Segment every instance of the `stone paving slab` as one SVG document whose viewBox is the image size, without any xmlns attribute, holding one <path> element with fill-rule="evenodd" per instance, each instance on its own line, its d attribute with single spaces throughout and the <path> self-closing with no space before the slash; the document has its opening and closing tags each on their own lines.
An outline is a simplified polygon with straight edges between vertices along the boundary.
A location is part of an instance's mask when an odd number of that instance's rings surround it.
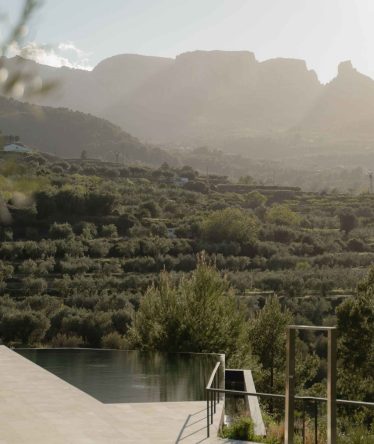
<svg viewBox="0 0 374 444">
<path fill-rule="evenodd" d="M 3 346 L 0 346 L 0 443 L 15 444 L 22 443 L 71 444 L 92 443 L 121 443 L 126 442 L 126 434 L 118 427 L 114 418 L 103 408 L 103 404 L 23 357 Z"/>
<path fill-rule="evenodd" d="M 127 425 L 128 430 L 131 430 L 134 435 L 141 431 L 142 439 L 148 442 L 162 442 L 185 443 L 216 442 L 216 440 L 210 441 L 207 438 L 206 402 L 163 402 L 160 403 L 118 404 L 107 405 L 108 409 L 116 419 L 124 421 Z M 217 437 L 218 430 L 217 426 L 218 422 L 218 418 L 222 415 L 222 403 L 217 409 L 214 422 L 210 429 L 210 433 L 212 437 Z M 144 424 L 144 418 L 146 418 L 146 424 Z M 170 437 L 169 441 L 164 440 Z"/>
<path fill-rule="evenodd" d="M 4 346 L 0 346 L 0 444 L 115 444 L 119 443 L 138 444 L 160 443 L 165 444 L 216 443 L 235 442 L 217 439 L 218 425 L 222 416 L 222 403 L 220 403 L 214 418 L 214 423 L 211 427 L 211 439 L 206 438 L 206 402 L 174 402 L 127 404 L 104 404 Z"/>
</svg>

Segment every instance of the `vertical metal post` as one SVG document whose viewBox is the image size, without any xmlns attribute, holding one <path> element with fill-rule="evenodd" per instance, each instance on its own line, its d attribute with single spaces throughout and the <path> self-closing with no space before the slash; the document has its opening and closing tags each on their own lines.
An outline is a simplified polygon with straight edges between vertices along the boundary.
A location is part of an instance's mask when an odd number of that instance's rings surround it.
<svg viewBox="0 0 374 444">
<path fill-rule="evenodd" d="M 210 396 L 210 410 L 211 420 L 211 424 L 213 424 L 213 405 L 214 401 L 213 400 L 214 392 L 212 392 Z"/>
<path fill-rule="evenodd" d="M 302 438 L 303 444 L 305 444 L 306 440 L 306 435 L 305 424 L 306 418 L 305 405 L 305 401 L 304 399 L 302 403 L 303 405 L 302 422 Z"/>
<path fill-rule="evenodd" d="M 219 368 L 217 372 L 217 388 L 221 388 L 221 383 L 220 368 Z M 220 397 L 221 395 L 218 391 L 217 396 L 217 402 L 219 405 L 220 401 Z"/>
<path fill-rule="evenodd" d="M 337 424 L 336 390 L 337 362 L 336 351 L 337 353 L 337 333 L 336 329 L 329 329 L 328 332 L 328 362 L 327 395 L 327 444 L 336 444 L 337 438 L 337 432 L 336 430 Z"/>
<path fill-rule="evenodd" d="M 286 383 L 285 406 L 285 444 L 294 444 L 294 406 L 295 398 L 294 400 L 295 390 L 295 341 L 296 333 L 295 329 L 288 328 L 287 333 L 287 349 L 286 372 Z"/>
<path fill-rule="evenodd" d="M 314 406 L 314 428 L 315 444 L 318 444 L 318 404 L 316 400 L 315 399 Z"/>
<path fill-rule="evenodd" d="M 209 390 L 206 390 L 207 405 L 207 409 L 206 413 L 207 417 L 207 436 L 209 439 L 210 435 L 210 422 L 209 405 Z"/>
<path fill-rule="evenodd" d="M 217 375 L 217 387 L 219 390 L 220 386 L 220 379 L 219 370 L 218 368 Z M 220 394 L 221 393 L 217 392 L 217 404 L 219 404 L 220 400 Z"/>
<path fill-rule="evenodd" d="M 216 413 L 216 409 L 217 399 L 219 395 L 219 393 L 215 392 L 214 393 L 214 413 Z M 214 379 L 214 387 L 217 388 L 218 388 L 218 370 Z"/>
<path fill-rule="evenodd" d="M 217 396 L 217 392 L 214 392 L 214 415 L 216 412 L 216 406 Z M 214 388 L 217 388 L 217 382 L 216 384 L 217 378 L 217 372 L 214 378 Z"/>
</svg>

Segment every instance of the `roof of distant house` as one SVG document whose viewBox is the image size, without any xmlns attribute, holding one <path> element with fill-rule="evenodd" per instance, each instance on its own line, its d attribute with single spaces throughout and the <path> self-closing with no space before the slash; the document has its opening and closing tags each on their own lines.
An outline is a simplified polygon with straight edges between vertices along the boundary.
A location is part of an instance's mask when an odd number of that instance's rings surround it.
<svg viewBox="0 0 374 444">
<path fill-rule="evenodd" d="M 32 152 L 32 149 L 20 142 L 13 142 L 15 143 L 11 143 L 4 146 L 4 151 L 7 152 L 21 152 L 25 153 Z"/>
</svg>

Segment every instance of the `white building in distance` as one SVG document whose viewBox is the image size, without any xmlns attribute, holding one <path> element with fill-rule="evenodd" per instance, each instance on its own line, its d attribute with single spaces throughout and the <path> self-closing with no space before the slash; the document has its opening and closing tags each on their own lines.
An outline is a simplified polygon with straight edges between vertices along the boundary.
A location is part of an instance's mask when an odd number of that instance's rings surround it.
<svg viewBox="0 0 374 444">
<path fill-rule="evenodd" d="M 4 152 L 8 152 L 27 153 L 31 153 L 32 151 L 32 149 L 23 144 L 19 142 L 13 142 L 15 143 L 11 143 L 4 146 Z"/>
</svg>

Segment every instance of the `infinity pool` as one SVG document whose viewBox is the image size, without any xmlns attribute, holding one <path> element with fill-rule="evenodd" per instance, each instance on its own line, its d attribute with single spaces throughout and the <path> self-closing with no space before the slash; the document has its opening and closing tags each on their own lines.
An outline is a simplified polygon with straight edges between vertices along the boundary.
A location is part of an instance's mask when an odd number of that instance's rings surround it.
<svg viewBox="0 0 374 444">
<path fill-rule="evenodd" d="M 223 355 L 144 352 L 134 351 L 79 349 L 17 349 L 18 353 L 104 403 L 141 402 L 180 401 L 195 401 L 205 399 L 204 389 L 216 362 L 224 360 Z"/>
</svg>

